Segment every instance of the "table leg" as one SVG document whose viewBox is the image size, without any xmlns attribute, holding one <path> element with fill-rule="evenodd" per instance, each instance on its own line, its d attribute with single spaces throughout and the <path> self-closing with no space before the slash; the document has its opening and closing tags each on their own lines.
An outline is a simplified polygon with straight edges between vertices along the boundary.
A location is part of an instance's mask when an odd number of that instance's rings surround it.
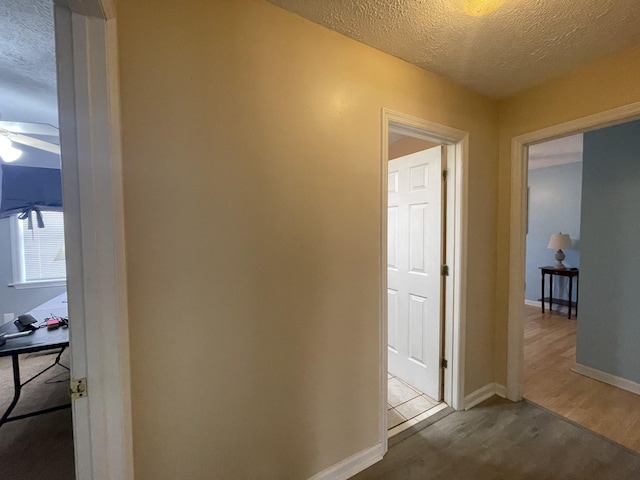
<svg viewBox="0 0 640 480">
<path fill-rule="evenodd" d="M 568 311 L 568 319 L 571 319 L 572 307 L 572 293 L 573 277 L 569 276 L 569 292 Z"/>
<path fill-rule="evenodd" d="M 21 390 L 22 386 L 20 380 L 20 371 L 19 366 L 18 355 L 14 354 L 12 357 L 13 370 L 14 390 L 14 395 L 13 399 L 11 403 L 0 419 L 0 427 L 4 424 L 15 407 L 20 397 Z"/>
<path fill-rule="evenodd" d="M 9 416 L 14 409 L 19 400 L 22 388 L 31 381 L 48 371 L 56 365 L 59 365 L 69 371 L 69 368 L 59 362 L 63 351 L 67 347 L 63 347 L 58 354 L 54 363 L 22 383 L 20 379 L 19 356 L 18 354 L 12 354 L 14 389 L 14 396 L 11 403 L 0 419 L 0 427 L 5 423 L 47 413 L 48 413 L 72 407 L 70 403 L 58 406 L 10 417 Z"/>
<path fill-rule="evenodd" d="M 550 279 L 549 283 L 550 287 L 549 292 L 549 309 L 550 313 L 552 311 L 553 293 L 553 274 L 550 274 Z"/>
<path fill-rule="evenodd" d="M 576 318 L 578 315 L 578 309 L 579 291 L 579 275 L 576 275 L 576 297 L 575 314 Z"/>
<path fill-rule="evenodd" d="M 545 313 L 544 297 L 545 285 L 545 276 L 544 272 L 541 272 L 541 297 L 542 313 Z"/>
</svg>

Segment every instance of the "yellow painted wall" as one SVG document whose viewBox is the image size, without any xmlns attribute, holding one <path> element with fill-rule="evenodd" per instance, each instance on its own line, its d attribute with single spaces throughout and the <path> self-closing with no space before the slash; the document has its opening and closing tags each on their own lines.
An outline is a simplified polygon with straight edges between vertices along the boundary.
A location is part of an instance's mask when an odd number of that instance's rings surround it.
<svg viewBox="0 0 640 480">
<path fill-rule="evenodd" d="M 511 141 L 513 137 L 576 119 L 640 101 L 640 48 L 634 48 L 600 61 L 500 102 L 500 181 L 498 247 L 497 289 L 496 358 L 496 381 L 504 385 L 506 381 L 507 331 L 509 279 L 509 228 L 510 205 Z"/>
<path fill-rule="evenodd" d="M 379 347 L 380 155 L 381 108 L 385 107 L 470 132 L 466 393 L 493 381 L 498 165 L 497 103 L 457 85 L 258 0 L 157 2 L 129 0 L 117 4 L 123 137 L 123 163 L 131 352 L 134 450 L 136 479 L 304 479 L 378 442 Z"/>
</svg>

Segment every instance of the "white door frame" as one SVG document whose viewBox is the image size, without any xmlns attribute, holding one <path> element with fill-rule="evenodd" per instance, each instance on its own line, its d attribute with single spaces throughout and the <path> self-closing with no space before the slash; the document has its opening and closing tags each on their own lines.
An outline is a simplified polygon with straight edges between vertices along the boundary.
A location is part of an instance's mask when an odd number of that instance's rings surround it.
<svg viewBox="0 0 640 480">
<path fill-rule="evenodd" d="M 526 232 L 527 206 L 526 191 L 528 183 L 527 152 L 528 146 L 557 138 L 589 131 L 634 120 L 640 118 L 640 101 L 632 104 L 581 118 L 512 138 L 511 151 L 510 237 L 509 256 L 508 344 L 507 353 L 507 398 L 513 401 L 520 401 L 523 397 L 524 346 L 524 292 L 526 252 Z"/>
<path fill-rule="evenodd" d="M 76 470 L 76 479 L 133 480 L 128 328 L 126 288 L 119 107 L 115 13 L 113 0 L 56 0 L 55 15 L 60 133 L 61 144 L 68 294 L 73 378 L 87 378 L 88 396 L 72 403 Z"/>
<path fill-rule="evenodd" d="M 387 331 L 388 327 L 387 314 L 387 214 L 388 192 L 388 138 L 391 131 L 447 145 L 447 167 L 448 172 L 446 218 L 446 263 L 449 267 L 450 275 L 445 278 L 445 324 L 444 355 L 449 364 L 444 374 L 444 402 L 457 410 L 464 409 L 464 398 L 466 291 L 467 190 L 468 154 L 468 133 L 466 132 L 383 108 L 382 111 L 380 197 L 381 202 L 380 275 L 380 362 L 379 366 L 380 382 L 379 438 L 385 453 L 387 449 Z"/>
</svg>

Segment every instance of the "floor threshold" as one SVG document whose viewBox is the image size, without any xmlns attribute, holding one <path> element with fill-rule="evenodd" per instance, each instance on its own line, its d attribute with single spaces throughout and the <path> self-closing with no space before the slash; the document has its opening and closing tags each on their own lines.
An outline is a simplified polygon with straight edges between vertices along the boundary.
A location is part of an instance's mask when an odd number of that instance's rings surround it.
<svg viewBox="0 0 640 480">
<path fill-rule="evenodd" d="M 453 408 L 444 403 L 440 403 L 422 414 L 404 422 L 393 428 L 388 431 L 388 446 L 390 447 L 402 441 L 439 421 L 455 411 Z"/>
</svg>

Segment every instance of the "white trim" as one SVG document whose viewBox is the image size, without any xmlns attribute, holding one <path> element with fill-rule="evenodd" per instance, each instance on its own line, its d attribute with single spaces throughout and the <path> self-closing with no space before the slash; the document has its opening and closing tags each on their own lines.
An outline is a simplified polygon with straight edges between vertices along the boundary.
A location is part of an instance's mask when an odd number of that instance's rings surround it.
<svg viewBox="0 0 640 480">
<path fill-rule="evenodd" d="M 449 367 L 444 372 L 444 402 L 457 410 L 464 408 L 465 337 L 466 301 L 466 254 L 467 226 L 466 208 L 468 167 L 468 133 L 460 130 L 416 118 L 408 115 L 383 108 L 382 112 L 381 165 L 381 183 L 380 280 L 380 375 L 381 379 L 380 400 L 380 430 L 381 442 L 386 446 L 387 431 L 386 426 L 387 368 L 387 307 L 386 303 L 387 281 L 387 198 L 388 135 L 390 131 L 406 134 L 448 145 L 447 150 L 448 187 L 447 192 L 447 256 L 446 261 L 450 269 L 450 276 L 445 277 L 445 324 L 444 355 L 449 361 Z"/>
<path fill-rule="evenodd" d="M 368 448 L 336 464 L 309 478 L 309 480 L 346 480 L 381 460 L 386 450 L 381 443 L 375 446 Z"/>
<path fill-rule="evenodd" d="M 73 411 L 76 478 L 100 480 L 133 480 L 133 461 L 131 435 L 128 323 L 127 319 L 120 139 L 117 73 L 116 30 L 112 0 L 61 0 L 55 3 L 56 43 L 62 160 L 63 198 L 65 209 L 65 230 L 72 365 L 73 378 L 88 377 L 90 396 L 72 402 Z M 106 22 L 101 12 L 110 12 L 110 20 Z"/>
<path fill-rule="evenodd" d="M 66 287 L 68 282 L 64 279 L 59 280 L 41 280 L 25 282 L 15 282 L 8 285 L 19 290 L 24 289 L 42 288 L 53 287 Z"/>
<path fill-rule="evenodd" d="M 640 384 L 590 367 L 576 363 L 572 369 L 572 371 L 585 376 L 619 388 L 635 394 L 640 395 Z"/>
<path fill-rule="evenodd" d="M 467 280 L 467 210 L 469 137 L 467 133 L 458 131 L 457 138 L 458 142 L 455 146 L 453 161 L 448 163 L 449 175 L 451 181 L 447 200 L 448 210 L 447 214 L 449 218 L 447 236 L 448 248 L 451 276 L 446 278 L 446 303 L 449 308 L 446 318 L 445 345 L 445 356 L 451 359 L 449 376 L 445 376 L 445 402 L 456 410 L 464 409 L 464 403 L 466 370 L 466 302 Z"/>
<path fill-rule="evenodd" d="M 460 130 L 416 118 L 408 115 L 383 108 L 381 112 L 380 201 L 380 254 L 379 275 L 380 281 L 379 305 L 380 311 L 378 328 L 380 341 L 379 348 L 379 439 L 383 456 L 388 448 L 387 411 L 387 373 L 388 369 L 387 344 L 387 219 L 388 185 L 387 173 L 388 163 L 388 137 L 391 130 L 448 145 L 447 156 L 449 175 L 447 194 L 447 263 L 450 268 L 450 276 L 445 278 L 446 291 L 445 338 L 445 356 L 449 361 L 449 366 L 444 373 L 444 402 L 457 410 L 464 408 L 464 390 L 465 368 L 466 275 L 467 210 L 466 210 L 468 166 L 468 133 Z"/>
<path fill-rule="evenodd" d="M 563 305 L 554 304 L 553 306 L 553 310 L 549 310 L 550 314 L 552 312 L 559 313 L 563 312 L 567 312 L 567 307 Z M 542 308 L 542 302 L 540 301 L 531 300 L 525 299 L 523 304 L 530 306 L 540 308 Z"/>
<path fill-rule="evenodd" d="M 383 108 L 381 119 L 381 143 L 380 186 L 380 236 L 379 293 L 379 317 L 378 328 L 380 341 L 379 348 L 379 361 L 378 370 L 380 386 L 378 400 L 378 423 L 379 441 L 383 448 L 382 455 L 388 451 L 388 432 L 387 413 L 388 391 L 388 308 L 387 299 L 388 295 L 387 270 L 388 227 L 387 222 L 388 200 L 388 181 L 389 121 Z"/>
<path fill-rule="evenodd" d="M 464 409 L 468 410 L 497 394 L 497 389 L 496 383 L 489 383 L 466 396 L 464 401 L 465 405 Z"/>
<path fill-rule="evenodd" d="M 527 146 L 565 136 L 576 134 L 625 122 L 640 118 L 640 101 L 631 104 L 521 135 L 513 138 L 511 145 L 510 221 L 509 274 L 508 331 L 507 360 L 507 398 L 513 401 L 522 400 L 522 390 L 524 354 L 523 337 L 525 260 L 526 246 L 526 204 L 527 170 L 526 166 L 527 154 Z"/>
<path fill-rule="evenodd" d="M 495 394 L 498 396 L 502 398 L 506 398 L 506 395 L 507 391 L 506 386 L 496 383 L 495 386 Z"/>
<path fill-rule="evenodd" d="M 23 264 L 24 255 L 23 244 L 20 238 L 19 230 L 21 229 L 16 215 L 9 216 L 10 225 L 11 243 L 12 267 L 12 279 L 15 281 L 23 278 L 24 265 Z"/>
</svg>

